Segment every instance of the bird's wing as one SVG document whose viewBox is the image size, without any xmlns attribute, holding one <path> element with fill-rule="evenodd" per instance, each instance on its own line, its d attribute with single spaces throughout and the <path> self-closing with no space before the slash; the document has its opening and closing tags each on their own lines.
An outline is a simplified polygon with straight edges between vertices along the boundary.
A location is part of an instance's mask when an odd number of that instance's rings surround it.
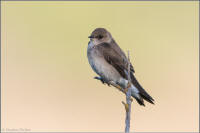
<svg viewBox="0 0 200 133">
<path fill-rule="evenodd" d="M 98 44 L 96 47 L 100 53 L 101 53 L 105 60 L 115 68 L 120 74 L 123 78 L 127 79 L 126 71 L 127 73 L 128 71 L 128 60 L 127 58 L 121 49 L 117 50 L 116 51 L 116 47 L 114 48 L 111 44 L 107 43 L 100 43 L 102 44 Z M 132 65 L 130 65 L 130 74 L 131 80 L 134 86 L 138 89 L 141 96 L 146 100 L 151 103 L 153 103 L 154 100 L 153 99 L 143 88 L 139 83 L 135 77 L 134 74 L 134 70 Z M 120 50 L 122 51 L 119 51 Z"/>
<path fill-rule="evenodd" d="M 118 51 L 114 48 L 113 47 L 111 44 L 107 43 L 101 43 L 96 46 L 97 49 L 98 47 L 98 50 L 102 55 L 106 61 L 114 67 L 120 74 L 123 78 L 127 79 L 126 72 L 128 72 L 128 60 L 124 53 L 122 53 Z M 130 65 L 130 72 L 133 73 L 134 73 L 134 70 L 132 65 Z"/>
<path fill-rule="evenodd" d="M 119 53 L 122 58 L 127 60 L 128 63 L 128 60 L 125 54 L 122 50 L 113 39 L 111 42 L 111 43 L 110 47 L 111 45 L 113 49 L 118 53 Z M 134 73 L 135 71 L 131 63 L 130 65 L 130 71 Z"/>
</svg>

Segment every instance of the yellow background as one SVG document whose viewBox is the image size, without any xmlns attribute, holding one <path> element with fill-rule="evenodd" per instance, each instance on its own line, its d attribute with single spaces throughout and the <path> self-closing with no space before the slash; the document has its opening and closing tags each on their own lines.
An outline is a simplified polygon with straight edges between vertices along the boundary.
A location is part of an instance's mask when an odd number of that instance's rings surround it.
<svg viewBox="0 0 200 133">
<path fill-rule="evenodd" d="M 141 107 L 134 100 L 132 108 L 131 131 L 140 132 L 147 131 L 152 132 L 177 131 L 181 132 L 198 131 L 199 106 L 198 99 L 199 95 L 198 84 L 198 62 L 198 54 L 199 45 L 198 34 L 199 30 L 198 23 L 198 2 L 113 2 L 69 2 L 2 2 L 2 41 L 1 39 L 2 54 L 2 128 L 26 128 L 32 131 L 80 131 L 84 132 L 91 131 L 105 132 L 112 131 L 123 131 L 124 127 L 125 111 L 121 101 L 126 99 L 124 95 L 112 87 L 108 87 L 93 79 L 96 75 L 92 70 L 89 65 L 86 54 L 88 40 L 88 36 L 96 27 L 104 27 L 109 30 L 117 42 L 124 51 L 130 50 L 131 60 L 136 72 L 136 76 L 141 84 L 152 96 L 155 100 L 155 105 L 151 105 L 146 102 L 146 107 Z"/>
</svg>

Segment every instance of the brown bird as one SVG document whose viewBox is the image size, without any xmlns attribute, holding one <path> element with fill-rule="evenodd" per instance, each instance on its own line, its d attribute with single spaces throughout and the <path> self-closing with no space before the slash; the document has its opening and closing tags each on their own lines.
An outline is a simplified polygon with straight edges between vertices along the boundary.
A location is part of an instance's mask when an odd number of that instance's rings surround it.
<svg viewBox="0 0 200 133">
<path fill-rule="evenodd" d="M 104 28 L 97 28 L 92 32 L 90 36 L 89 35 L 90 40 L 88 44 L 87 53 L 88 61 L 92 68 L 100 77 L 95 77 L 99 79 L 104 83 L 105 83 L 109 84 L 110 80 L 111 81 L 120 86 L 120 87 L 125 89 L 128 85 L 127 72 L 128 74 L 128 60 L 126 56 L 119 46 L 117 44 L 110 33 Z M 139 104 L 145 106 L 144 104 L 144 100 L 145 100 L 153 104 L 154 104 L 154 100 L 143 88 L 136 79 L 134 75 L 135 72 L 133 67 L 131 63 L 130 65 L 130 69 L 131 87 L 131 93 L 132 97 L 134 97 Z"/>
</svg>

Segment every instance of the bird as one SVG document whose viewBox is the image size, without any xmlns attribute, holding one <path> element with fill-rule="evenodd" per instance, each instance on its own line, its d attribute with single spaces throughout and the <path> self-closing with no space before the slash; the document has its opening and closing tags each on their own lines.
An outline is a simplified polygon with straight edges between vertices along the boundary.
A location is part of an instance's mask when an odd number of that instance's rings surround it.
<svg viewBox="0 0 200 133">
<path fill-rule="evenodd" d="M 88 62 L 92 68 L 100 77 L 96 77 L 94 78 L 99 79 L 103 82 L 101 83 L 107 83 L 109 86 L 111 81 L 118 85 L 125 90 L 128 85 L 128 77 L 127 77 L 129 61 L 122 49 L 119 46 L 114 39 L 111 34 L 107 29 L 103 28 L 96 28 L 89 36 L 90 41 L 88 42 L 87 53 Z M 134 72 L 135 74 L 135 70 L 130 62 L 130 71 L 131 85 L 130 83 L 131 91 L 131 96 L 136 100 L 139 105 L 145 106 L 144 101 L 145 100 L 150 103 L 154 105 L 154 100 L 143 88 L 139 83 L 135 77 Z"/>
</svg>

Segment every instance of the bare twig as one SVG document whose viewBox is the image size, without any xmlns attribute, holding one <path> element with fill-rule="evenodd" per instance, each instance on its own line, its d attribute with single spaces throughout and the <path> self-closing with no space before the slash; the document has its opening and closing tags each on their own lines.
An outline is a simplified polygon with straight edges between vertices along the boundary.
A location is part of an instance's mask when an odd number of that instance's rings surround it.
<svg viewBox="0 0 200 133">
<path fill-rule="evenodd" d="M 130 70 L 130 65 L 129 50 L 128 53 L 128 72 L 127 76 L 128 80 L 128 88 L 126 89 L 128 89 L 126 93 L 126 107 L 125 105 L 126 112 L 126 116 L 125 125 L 126 123 L 125 129 L 125 133 L 129 133 L 130 131 L 130 122 L 131 108 L 131 101 L 132 103 L 131 96 L 131 87 L 130 83 L 131 85 Z M 128 110 L 127 108 L 128 106 Z"/>
</svg>

